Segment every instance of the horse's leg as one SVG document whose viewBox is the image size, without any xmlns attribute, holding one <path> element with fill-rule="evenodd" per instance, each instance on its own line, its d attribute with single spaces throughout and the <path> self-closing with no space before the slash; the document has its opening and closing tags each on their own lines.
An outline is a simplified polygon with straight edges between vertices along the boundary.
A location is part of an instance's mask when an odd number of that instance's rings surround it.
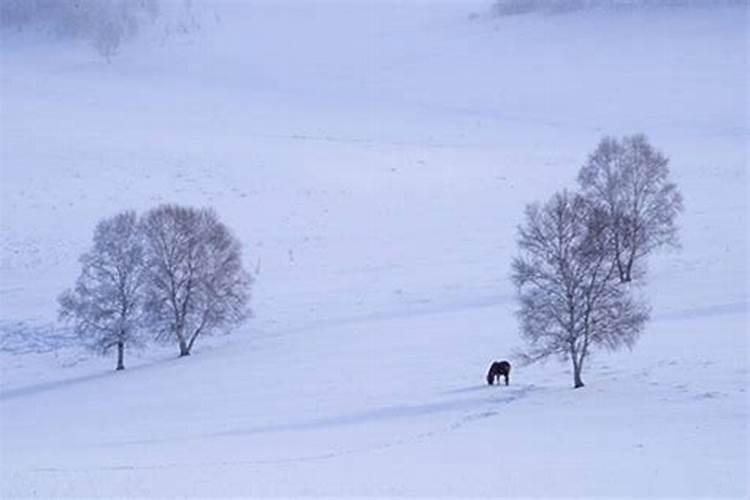
<svg viewBox="0 0 750 500">
<path fill-rule="evenodd" d="M 505 385 L 508 386 L 509 384 L 509 374 L 507 373 L 504 374 L 505 380 Z"/>
</svg>

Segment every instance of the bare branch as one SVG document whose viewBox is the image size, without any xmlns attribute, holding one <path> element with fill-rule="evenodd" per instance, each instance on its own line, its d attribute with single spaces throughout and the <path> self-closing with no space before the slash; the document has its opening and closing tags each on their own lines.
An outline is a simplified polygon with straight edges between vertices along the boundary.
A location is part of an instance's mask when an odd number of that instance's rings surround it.
<svg viewBox="0 0 750 500">
<path fill-rule="evenodd" d="M 147 308 L 150 320 L 157 326 L 160 339 L 174 339 L 179 345 L 181 355 L 189 355 L 196 339 L 201 335 L 230 329 L 247 317 L 252 279 L 242 266 L 240 244 L 212 210 L 170 205 L 163 205 L 148 212 L 143 219 L 143 229 L 146 239 L 147 261 L 149 278 Z"/>
<path fill-rule="evenodd" d="M 518 244 L 521 254 L 512 263 L 512 280 L 517 287 L 520 306 L 517 312 L 521 327 L 521 334 L 528 344 L 528 349 L 517 355 L 521 362 L 529 363 L 555 356 L 570 360 L 573 366 L 575 387 L 582 387 L 581 371 L 591 348 L 597 346 L 613 349 L 623 345 L 631 346 L 642 329 L 648 316 L 645 307 L 631 297 L 629 288 L 619 284 L 619 278 L 611 253 L 611 234 L 607 213 L 581 196 L 564 191 L 554 195 L 545 206 L 532 205 L 527 209 L 525 224 L 519 228 Z"/>
</svg>

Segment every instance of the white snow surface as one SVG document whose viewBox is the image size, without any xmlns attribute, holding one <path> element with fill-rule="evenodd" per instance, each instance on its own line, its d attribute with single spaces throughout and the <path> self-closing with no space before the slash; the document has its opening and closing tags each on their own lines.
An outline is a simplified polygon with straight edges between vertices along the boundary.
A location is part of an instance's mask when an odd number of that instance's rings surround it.
<svg viewBox="0 0 750 500">
<path fill-rule="evenodd" d="M 747 497 L 748 489 L 748 7 L 576 11 L 565 15 L 486 16 L 491 2 L 340 2 L 237 2 L 204 4 L 202 29 L 186 37 L 142 36 L 107 64 L 89 47 L 3 33 L 0 51 L 0 496 L 236 496 Z M 509 269 L 524 205 L 574 185 L 575 174 L 603 134 L 646 133 L 671 159 L 672 174 L 685 196 L 681 249 L 652 257 L 646 289 L 654 317 L 633 352 L 595 353 L 583 374 L 587 387 L 575 391 L 567 364 L 514 366 L 509 387 L 483 385 L 490 360 L 508 358 L 519 344 Z M 193 356 L 178 360 L 173 345 L 127 354 L 125 372 L 113 372 L 114 360 L 82 351 L 56 321 L 56 296 L 74 282 L 97 220 L 127 208 L 143 211 L 164 201 L 214 207 L 243 243 L 247 267 L 257 274 L 252 319 L 229 336 L 198 340 Z"/>
</svg>

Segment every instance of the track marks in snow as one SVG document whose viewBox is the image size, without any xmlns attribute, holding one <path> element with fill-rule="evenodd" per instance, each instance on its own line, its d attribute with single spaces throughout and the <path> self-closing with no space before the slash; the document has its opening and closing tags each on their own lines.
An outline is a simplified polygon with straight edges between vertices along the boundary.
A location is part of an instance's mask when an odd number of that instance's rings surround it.
<svg viewBox="0 0 750 500">
<path fill-rule="evenodd" d="M 488 399 L 485 397 L 469 398 L 422 404 L 389 406 L 357 413 L 317 419 L 297 423 L 279 424 L 247 428 L 241 428 L 212 434 L 216 436 L 258 434 L 262 433 L 311 430 L 349 425 L 363 425 L 382 420 L 388 420 L 427 417 L 442 413 L 471 409 L 480 406 L 495 405 L 499 403 L 508 404 L 526 396 L 537 388 L 533 385 L 526 385 L 504 397 Z M 478 415 L 486 414 L 486 409 L 479 413 L 473 413 L 466 417 L 462 418 L 462 421 L 471 421 Z"/>
<path fill-rule="evenodd" d="M 492 399 L 492 409 L 487 409 L 466 415 L 459 420 L 455 422 L 450 426 L 450 430 L 456 430 L 475 422 L 502 415 L 505 406 L 497 408 L 497 404 L 508 405 L 528 396 L 532 393 L 540 390 L 535 384 L 526 384 L 499 398 Z M 504 388 L 502 390 L 508 390 Z"/>
<path fill-rule="evenodd" d="M 5 401 L 21 397 L 30 396 L 39 393 L 56 390 L 67 387 L 83 384 L 92 381 L 112 376 L 110 372 L 104 373 L 100 372 L 90 374 L 69 379 L 65 379 L 18 388 L 0 392 L 0 401 Z"/>
<path fill-rule="evenodd" d="M 100 443 L 100 446 L 116 446 L 147 445 L 174 441 L 211 439 L 293 432 L 311 432 L 347 426 L 368 425 L 383 421 L 416 419 L 454 412 L 465 413 L 457 421 L 449 425 L 447 429 L 457 429 L 469 422 L 498 414 L 499 410 L 493 409 L 499 404 L 506 405 L 525 397 L 538 388 L 533 385 L 529 385 L 514 389 L 502 388 L 510 393 L 499 398 L 476 397 L 426 403 L 422 404 L 407 404 L 387 406 L 363 411 L 290 422 L 234 428 L 216 432 L 165 438 L 119 441 Z M 481 385 L 477 389 L 485 389 Z M 475 410 L 481 408 L 480 412 Z"/>
<path fill-rule="evenodd" d="M 603 365 L 596 369 L 596 377 L 617 384 L 632 384 L 639 389 L 645 398 L 652 397 L 661 402 L 669 401 L 687 403 L 698 401 L 718 401 L 731 397 L 734 392 L 743 393 L 750 373 L 745 367 L 727 373 L 721 363 L 713 360 L 690 361 L 670 359 L 662 359 L 653 362 L 636 371 L 630 371 L 626 368 L 614 369 L 607 365 Z M 643 391 L 644 386 L 649 389 Z"/>
<path fill-rule="evenodd" d="M 255 433 L 312 431 L 332 426 L 367 424 L 379 419 L 404 418 L 417 418 L 463 408 L 473 408 L 473 411 L 466 412 L 459 418 L 447 424 L 423 431 L 368 445 L 294 456 L 264 459 L 231 460 L 209 461 L 190 463 L 171 462 L 145 465 L 132 465 L 128 464 L 73 468 L 63 467 L 36 467 L 31 472 L 51 474 L 63 474 L 71 472 L 123 472 L 149 470 L 158 470 L 189 467 L 204 468 L 224 468 L 228 467 L 289 465 L 342 458 L 362 454 L 376 453 L 430 439 L 465 427 L 484 420 L 502 416 L 505 407 L 539 390 L 537 386 L 530 384 L 522 386 L 497 388 L 506 393 L 499 397 L 464 399 L 419 405 L 396 405 L 358 413 L 302 422 L 235 430 L 178 439 L 210 439 L 224 437 L 235 437 Z M 161 440 L 106 443 L 105 446 L 152 444 L 169 440 Z M 476 391 L 483 389 L 491 391 L 496 388 L 477 386 Z"/>
</svg>

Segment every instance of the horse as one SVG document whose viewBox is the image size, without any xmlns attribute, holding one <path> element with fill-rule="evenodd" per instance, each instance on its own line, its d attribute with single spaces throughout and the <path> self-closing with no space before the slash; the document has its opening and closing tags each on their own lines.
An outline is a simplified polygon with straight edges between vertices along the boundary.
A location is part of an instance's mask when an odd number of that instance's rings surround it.
<svg viewBox="0 0 750 500">
<path fill-rule="evenodd" d="M 487 374 L 486 378 L 488 385 L 492 385 L 496 382 L 500 383 L 499 382 L 500 376 L 504 376 L 506 386 L 509 385 L 509 377 L 511 369 L 511 364 L 507 361 L 494 361 L 491 365 Z"/>
</svg>

